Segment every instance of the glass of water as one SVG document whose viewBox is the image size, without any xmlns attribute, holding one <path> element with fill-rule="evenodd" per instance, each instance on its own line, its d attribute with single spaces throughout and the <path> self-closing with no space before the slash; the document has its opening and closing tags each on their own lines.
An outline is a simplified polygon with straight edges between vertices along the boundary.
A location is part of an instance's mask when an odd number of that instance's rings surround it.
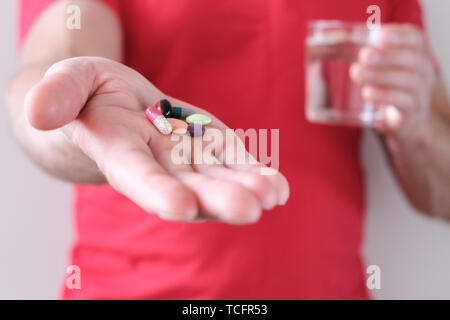
<svg viewBox="0 0 450 320">
<path fill-rule="evenodd" d="M 373 127 L 383 120 L 383 113 L 379 105 L 362 100 L 361 92 L 362 86 L 353 82 L 349 74 L 349 70 L 352 64 L 357 61 L 360 49 L 365 46 L 377 46 L 380 29 L 369 28 L 365 23 L 358 23 L 327 20 L 318 20 L 309 23 L 306 41 L 306 64 L 305 68 L 306 80 L 306 117 L 310 122 L 340 125 L 348 125 Z"/>
</svg>

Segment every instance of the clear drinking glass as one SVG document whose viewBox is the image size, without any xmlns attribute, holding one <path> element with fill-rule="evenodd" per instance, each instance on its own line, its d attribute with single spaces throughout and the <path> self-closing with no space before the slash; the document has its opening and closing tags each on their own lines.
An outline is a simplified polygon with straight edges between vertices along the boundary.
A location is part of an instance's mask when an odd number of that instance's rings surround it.
<svg viewBox="0 0 450 320">
<path fill-rule="evenodd" d="M 374 126 L 381 121 L 383 116 L 380 106 L 370 102 L 366 102 L 362 99 L 361 92 L 362 86 L 353 82 L 350 77 L 349 72 L 350 66 L 357 60 L 359 51 L 364 46 L 377 46 L 380 29 L 369 29 L 365 23 L 358 23 L 324 20 L 309 22 L 306 43 L 306 64 L 305 68 L 306 80 L 306 118 L 311 122 L 342 125 L 367 126 Z"/>
</svg>

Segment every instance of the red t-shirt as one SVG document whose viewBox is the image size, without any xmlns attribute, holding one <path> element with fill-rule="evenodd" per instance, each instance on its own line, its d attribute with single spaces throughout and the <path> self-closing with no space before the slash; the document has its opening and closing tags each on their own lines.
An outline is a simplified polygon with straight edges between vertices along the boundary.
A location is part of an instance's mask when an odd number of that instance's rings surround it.
<svg viewBox="0 0 450 320">
<path fill-rule="evenodd" d="M 291 197 L 287 205 L 266 213 L 256 225 L 236 226 L 214 223 L 191 224 L 167 222 L 144 212 L 129 200 L 108 186 L 77 186 L 75 201 L 76 240 L 73 247 L 70 263 L 81 267 L 81 290 L 63 290 L 63 297 L 67 299 L 127 298 L 158 299 L 278 299 L 328 298 L 367 299 L 364 270 L 360 255 L 363 215 L 365 209 L 363 175 L 359 159 L 360 129 L 316 125 L 306 122 L 304 114 L 304 55 L 303 46 L 306 22 L 313 19 L 337 19 L 349 21 L 366 21 L 368 5 L 379 4 L 383 22 L 411 22 L 422 26 L 421 11 L 417 0 L 317 0 L 313 1 L 287 0 L 208 1 L 204 0 L 104 1 L 120 16 L 125 36 L 125 63 L 143 74 L 154 84 L 168 94 L 207 109 L 233 128 L 280 128 L 280 169 L 290 181 Z M 22 0 L 20 19 L 20 39 L 24 38 L 32 22 L 51 0 Z"/>
</svg>

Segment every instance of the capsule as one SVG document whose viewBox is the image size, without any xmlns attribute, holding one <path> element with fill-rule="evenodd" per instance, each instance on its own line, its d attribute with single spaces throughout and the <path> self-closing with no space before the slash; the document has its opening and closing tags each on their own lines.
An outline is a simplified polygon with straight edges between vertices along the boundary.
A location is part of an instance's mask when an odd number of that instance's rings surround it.
<svg viewBox="0 0 450 320">
<path fill-rule="evenodd" d="M 161 112 L 164 117 L 169 118 L 172 112 L 172 106 L 170 102 L 168 100 L 164 99 L 157 102 L 156 106 Z"/>
<path fill-rule="evenodd" d="M 145 113 L 149 121 L 153 123 L 154 125 L 162 134 L 167 135 L 171 134 L 173 130 L 172 126 L 168 121 L 163 115 L 156 105 L 155 106 L 151 106 L 146 109 Z"/>
<path fill-rule="evenodd" d="M 185 119 L 189 116 L 196 113 L 195 112 L 195 111 L 191 109 L 186 108 L 176 107 L 173 106 L 169 117 L 177 119 Z"/>
</svg>

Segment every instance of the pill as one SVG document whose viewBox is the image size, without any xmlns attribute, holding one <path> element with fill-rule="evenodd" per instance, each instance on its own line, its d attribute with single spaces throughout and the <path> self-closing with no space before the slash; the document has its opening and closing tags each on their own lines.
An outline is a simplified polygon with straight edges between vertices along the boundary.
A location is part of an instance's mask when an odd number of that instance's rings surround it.
<svg viewBox="0 0 450 320">
<path fill-rule="evenodd" d="M 170 115 L 171 118 L 181 119 L 185 119 L 189 116 L 195 114 L 195 111 L 191 109 L 178 107 L 172 107 L 172 111 Z"/>
<path fill-rule="evenodd" d="M 189 123 L 187 130 L 189 133 L 191 137 L 199 137 L 204 135 L 206 130 L 205 126 L 199 123 L 191 123 L 190 125 Z"/>
<path fill-rule="evenodd" d="M 162 115 L 166 117 L 166 118 L 170 117 L 170 115 L 172 111 L 172 106 L 170 102 L 168 100 L 164 99 L 157 102 L 156 107 L 161 111 Z"/>
<path fill-rule="evenodd" d="M 188 124 L 185 122 L 184 121 L 172 118 L 169 118 L 168 121 L 172 126 L 173 130 L 173 134 L 182 135 L 186 134 L 188 128 Z"/>
<path fill-rule="evenodd" d="M 205 115 L 201 114 L 195 114 L 191 115 L 186 118 L 186 122 L 191 123 L 189 124 L 196 123 L 206 125 L 211 123 L 211 118 Z"/>
<path fill-rule="evenodd" d="M 162 114 L 160 110 L 158 109 L 156 105 L 155 106 L 151 106 L 146 109 L 145 113 L 149 121 L 151 121 L 154 125 L 162 134 L 167 135 L 171 134 L 172 130 L 172 126 L 168 121 Z"/>
</svg>

